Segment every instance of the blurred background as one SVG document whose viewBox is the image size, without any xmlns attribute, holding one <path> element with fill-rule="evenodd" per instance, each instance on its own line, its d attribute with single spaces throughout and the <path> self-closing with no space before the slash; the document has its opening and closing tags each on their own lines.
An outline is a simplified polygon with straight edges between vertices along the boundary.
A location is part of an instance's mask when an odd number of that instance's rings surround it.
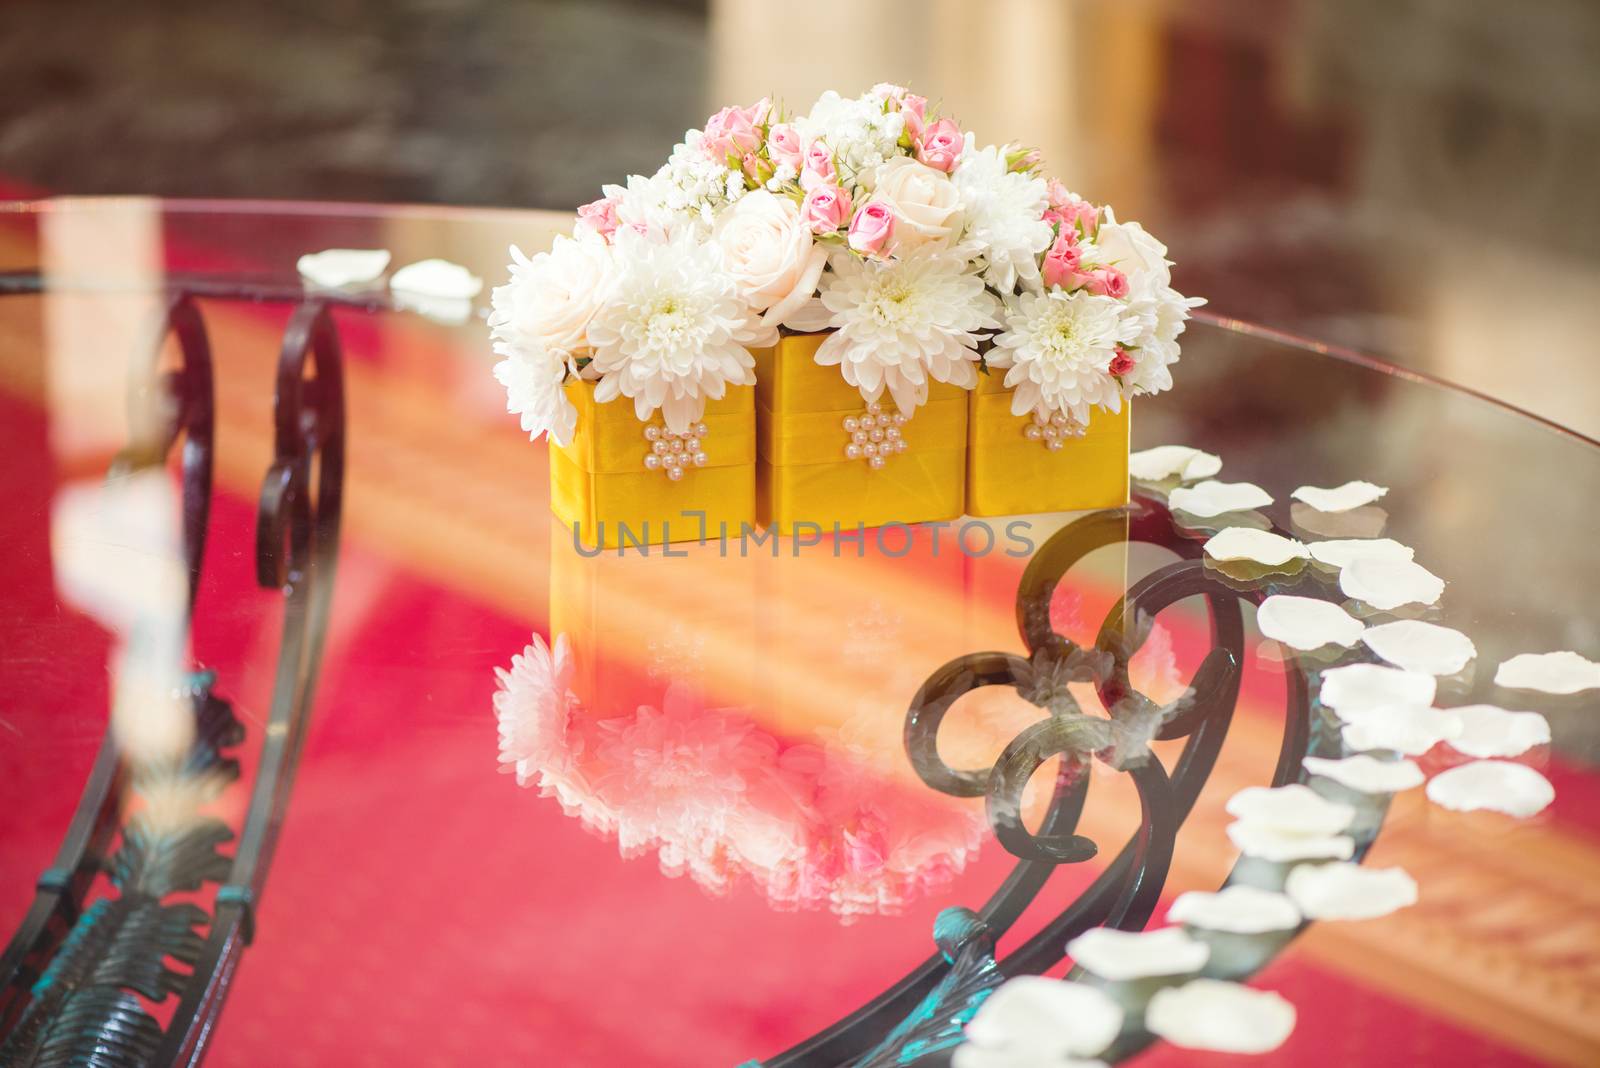
<svg viewBox="0 0 1600 1068">
<path fill-rule="evenodd" d="M 627 172 L 654 170 L 683 132 L 721 104 L 771 95 L 802 109 L 827 86 L 854 93 L 882 79 L 912 85 L 985 139 L 1035 143 L 1071 188 L 1144 223 L 1170 244 L 1182 290 L 1209 296 L 1215 311 L 1365 351 L 1472 386 L 1592 435 L 1600 435 L 1600 182 L 1600 2 L 1547 0 L 1515 5 L 1478 0 L 812 0 L 802 7 L 782 0 L 294 0 L 235 6 L 189 0 L 10 0 L 0 51 L 0 182 L 4 192 L 286 198 L 572 208 Z"/>
</svg>

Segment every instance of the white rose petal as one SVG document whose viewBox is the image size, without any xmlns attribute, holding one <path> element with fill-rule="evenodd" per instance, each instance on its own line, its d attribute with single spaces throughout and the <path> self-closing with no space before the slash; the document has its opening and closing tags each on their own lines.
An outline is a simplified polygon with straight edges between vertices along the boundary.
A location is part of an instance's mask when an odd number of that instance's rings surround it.
<svg viewBox="0 0 1600 1068">
<path fill-rule="evenodd" d="M 1014 1047 L 998 1048 L 978 1045 L 970 1042 L 960 1045 L 955 1049 L 951 1063 L 954 1068 L 1108 1068 L 1104 1061 L 1096 1059 L 1081 1059 L 1040 1052 Z"/>
<path fill-rule="evenodd" d="M 1257 624 L 1263 635 L 1303 651 L 1313 650 L 1332 643 L 1346 648 L 1362 638 L 1364 626 L 1338 605 L 1321 599 L 1288 595 L 1274 595 L 1264 599 L 1257 612 Z"/>
<path fill-rule="evenodd" d="M 1067 944 L 1067 952 L 1078 965 L 1101 978 L 1115 982 L 1155 976 L 1177 975 L 1199 971 L 1209 959 L 1210 946 L 1192 938 L 1179 926 L 1140 932 L 1130 932 L 1101 927 L 1086 931 Z"/>
<path fill-rule="evenodd" d="M 391 255 L 388 250 L 330 249 L 303 255 L 297 259 L 297 269 L 299 274 L 316 285 L 331 288 L 368 283 L 380 277 L 389 264 Z"/>
<path fill-rule="evenodd" d="M 1394 561 L 1412 562 L 1415 550 L 1396 541 L 1386 538 L 1350 538 L 1346 539 L 1331 539 L 1309 543 L 1307 547 L 1312 559 L 1329 567 L 1342 568 L 1359 558 L 1373 558 Z"/>
<path fill-rule="evenodd" d="M 1142 481 L 1157 482 L 1176 475 L 1185 481 L 1210 478 L 1220 471 L 1222 464 L 1220 457 L 1191 447 L 1179 445 L 1165 445 L 1133 453 L 1129 456 L 1129 472 L 1132 477 Z"/>
<path fill-rule="evenodd" d="M 1123 1010 L 1103 990 L 1087 984 L 1037 976 L 1023 976 L 1011 979 L 996 989 L 984 1002 L 965 1030 L 967 1041 L 978 1045 L 1051 1056 L 1093 1056 L 1099 1054 L 1117 1037 L 1123 1023 Z"/>
<path fill-rule="evenodd" d="M 1253 989 L 1239 984 L 1211 979 L 1197 979 L 1178 987 L 1159 990 L 1150 1000 L 1144 1021 L 1148 1030 L 1179 1047 L 1245 1054 L 1270 1052 L 1282 1045 L 1293 1031 L 1297 1014 L 1293 1005 L 1277 993 Z"/>
<path fill-rule="evenodd" d="M 1347 719 L 1347 714 L 1381 706 L 1396 705 L 1431 705 L 1436 693 L 1438 681 L 1431 675 L 1373 664 L 1355 664 L 1322 671 L 1320 695 L 1321 703 Z"/>
<path fill-rule="evenodd" d="M 1347 720 L 1342 729 L 1343 740 L 1352 750 L 1392 750 L 1406 756 L 1420 756 L 1442 741 L 1447 741 L 1459 736 L 1463 728 L 1460 720 L 1448 711 L 1414 705 L 1394 705 L 1362 710 L 1358 713 L 1341 713 Z"/>
<path fill-rule="evenodd" d="M 1280 566 L 1292 560 L 1306 558 L 1306 548 L 1298 541 L 1267 531 L 1244 527 L 1229 527 L 1212 536 L 1204 545 L 1205 554 L 1219 561 L 1249 561 L 1268 566 Z"/>
<path fill-rule="evenodd" d="M 1354 818 L 1355 812 L 1351 806 L 1326 799 L 1304 784 L 1296 783 L 1274 788 L 1255 786 L 1242 789 L 1233 795 L 1225 805 L 1225 811 L 1238 819 L 1258 826 L 1310 835 L 1331 835 L 1347 830 Z"/>
<path fill-rule="evenodd" d="M 1354 854 L 1354 842 L 1349 836 L 1300 833 L 1244 820 L 1236 820 L 1225 829 L 1229 839 L 1244 855 L 1276 863 L 1299 860 L 1332 858 L 1347 859 Z"/>
<path fill-rule="evenodd" d="M 1600 663 L 1593 662 L 1572 651 L 1560 651 L 1542 654 L 1519 654 L 1499 665 L 1495 678 L 1495 684 L 1508 688 L 1535 690 L 1553 694 L 1568 695 L 1594 688 L 1600 688 Z"/>
<path fill-rule="evenodd" d="M 1550 726 L 1545 717 L 1536 712 L 1510 711 L 1492 705 L 1480 704 L 1455 708 L 1448 710 L 1461 724 L 1460 734 L 1449 741 L 1451 746 L 1464 754 L 1480 758 L 1517 756 L 1536 746 L 1551 742 Z"/>
<path fill-rule="evenodd" d="M 1242 884 L 1232 884 L 1217 892 L 1190 891 L 1179 895 L 1167 912 L 1168 922 L 1184 924 L 1203 929 L 1248 934 L 1291 929 L 1297 927 L 1302 919 L 1299 910 L 1286 895 Z"/>
<path fill-rule="evenodd" d="M 1302 765 L 1312 774 L 1330 779 L 1350 789 L 1369 794 L 1392 793 L 1414 788 L 1426 780 L 1419 766 L 1409 759 L 1382 761 L 1366 754 L 1358 754 L 1341 759 L 1332 759 L 1307 756 Z"/>
<path fill-rule="evenodd" d="M 1371 556 L 1359 556 L 1341 569 L 1339 583 L 1341 591 L 1346 595 L 1385 611 L 1409 604 L 1431 605 L 1437 602 L 1445 586 L 1445 582 L 1415 562 L 1383 559 Z"/>
<path fill-rule="evenodd" d="M 1466 635 L 1457 630 L 1418 620 L 1396 621 L 1368 628 L 1360 639 L 1379 656 L 1388 662 L 1404 669 L 1434 675 L 1453 675 L 1461 671 L 1476 655 L 1475 645 Z"/>
<path fill-rule="evenodd" d="M 1520 818 L 1531 817 L 1546 808 L 1555 798 L 1554 787 L 1541 773 L 1525 765 L 1501 760 L 1481 760 L 1455 767 L 1436 775 L 1428 784 L 1426 791 L 1428 798 L 1443 807 L 1457 811 L 1489 810 Z"/>
<path fill-rule="evenodd" d="M 444 300 L 469 300 L 482 290 L 483 281 L 461 265 L 441 259 L 434 258 L 419 261 L 398 269 L 390 279 L 391 290 Z"/>
<path fill-rule="evenodd" d="M 1172 509 L 1207 518 L 1238 511 L 1260 508 L 1273 504 L 1273 499 L 1266 491 L 1251 483 L 1225 483 L 1207 479 L 1191 487 L 1178 487 L 1169 494 L 1169 504 Z"/>
<path fill-rule="evenodd" d="M 1336 862 L 1319 865 L 1301 865 L 1294 868 L 1286 879 L 1285 891 L 1307 918 L 1321 920 L 1360 920 L 1380 917 L 1416 903 L 1418 894 L 1416 881 L 1401 868 L 1374 869 L 1348 862 Z"/>
<path fill-rule="evenodd" d="M 1347 511 L 1374 502 L 1387 494 L 1388 489 L 1369 482 L 1356 480 L 1335 488 L 1322 488 L 1310 486 L 1302 486 L 1293 491 L 1292 498 L 1303 502 L 1320 511 L 1334 513 Z"/>
</svg>

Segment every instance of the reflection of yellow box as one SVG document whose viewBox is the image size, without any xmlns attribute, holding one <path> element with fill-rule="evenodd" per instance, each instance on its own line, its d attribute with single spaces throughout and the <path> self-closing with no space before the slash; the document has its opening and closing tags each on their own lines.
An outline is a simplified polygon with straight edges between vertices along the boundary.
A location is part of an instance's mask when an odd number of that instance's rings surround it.
<svg viewBox="0 0 1600 1068">
<path fill-rule="evenodd" d="M 820 367 L 813 358 L 827 334 L 783 336 L 775 348 L 753 351 L 757 361 L 758 449 L 758 510 L 761 520 L 780 534 L 793 535 L 797 524 L 811 523 L 828 532 L 837 524 L 844 529 L 951 519 L 961 515 L 964 495 L 967 408 L 965 390 L 931 382 L 928 401 L 898 428 L 908 447 L 887 457 L 881 468 L 845 455 L 851 439 L 843 424 L 845 417 L 861 417 L 866 407 L 858 390 L 844 381 L 837 367 Z M 896 408 L 886 394 L 881 405 L 890 414 Z"/>
<path fill-rule="evenodd" d="M 549 635 L 568 635 L 575 667 L 571 685 L 581 704 L 597 719 L 630 714 L 645 703 L 659 708 L 671 689 L 678 701 L 710 707 L 746 707 L 759 695 L 753 673 L 761 662 L 757 628 L 762 612 L 757 583 L 758 570 L 769 561 L 725 551 L 718 543 L 620 550 L 580 549 L 559 528 L 551 531 Z"/>
<path fill-rule="evenodd" d="M 705 466 L 686 465 L 683 478 L 670 481 L 664 470 L 645 467 L 653 446 L 627 398 L 599 405 L 594 400 L 594 383 L 570 379 L 564 388 L 578 411 L 577 428 L 569 446 L 550 445 L 551 507 L 555 514 L 578 534 L 585 544 L 610 547 L 698 540 L 703 532 L 714 541 L 721 523 L 736 537 L 743 524 L 753 524 L 755 516 L 755 422 L 753 388 L 728 386 L 724 399 L 708 401 L 703 418 L 707 431 L 699 446 L 706 456 Z M 661 428 L 659 415 L 651 424 Z"/>
<path fill-rule="evenodd" d="M 1011 414 L 1012 391 L 1003 386 L 1003 372 L 980 374 L 978 387 L 969 396 L 966 510 L 969 515 L 984 516 L 1082 510 L 1121 506 L 1129 500 L 1130 405 L 1125 402 L 1119 414 L 1096 409 L 1084 437 L 1068 439 L 1062 449 L 1050 451 L 1042 441 L 1026 437 L 1033 416 Z"/>
</svg>

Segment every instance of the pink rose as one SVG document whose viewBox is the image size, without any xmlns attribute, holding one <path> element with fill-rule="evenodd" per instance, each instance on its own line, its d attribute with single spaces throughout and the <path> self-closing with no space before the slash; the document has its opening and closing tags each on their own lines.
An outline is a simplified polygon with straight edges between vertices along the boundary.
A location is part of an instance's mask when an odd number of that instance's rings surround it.
<svg viewBox="0 0 1600 1068">
<path fill-rule="evenodd" d="M 1048 287 L 1061 286 L 1065 288 L 1071 288 L 1081 262 L 1081 254 L 1077 241 L 1076 232 L 1070 228 L 1063 228 L 1058 234 L 1052 247 L 1047 251 L 1042 269 L 1044 283 Z"/>
<path fill-rule="evenodd" d="M 947 173 L 953 169 L 964 147 L 964 136 L 952 119 L 942 119 L 923 129 L 916 143 L 916 159 L 925 165 Z"/>
<path fill-rule="evenodd" d="M 756 151 L 764 143 L 759 127 L 770 108 L 770 101 L 764 100 L 749 107 L 726 107 L 708 119 L 703 134 L 702 146 L 709 158 L 722 162 L 730 159 L 739 160 L 747 153 Z"/>
<path fill-rule="evenodd" d="M 1090 293 L 1122 299 L 1128 296 L 1129 284 L 1126 275 L 1116 268 L 1107 266 L 1095 269 L 1089 272 L 1083 283 Z"/>
<path fill-rule="evenodd" d="M 768 156 L 774 165 L 789 164 L 797 176 L 803 167 L 804 159 L 803 147 L 798 133 L 791 124 L 783 123 L 769 127 L 767 138 Z"/>
<path fill-rule="evenodd" d="M 801 185 L 808 190 L 818 184 L 833 184 L 836 172 L 831 151 L 820 141 L 813 141 L 806 151 L 801 176 Z"/>
<path fill-rule="evenodd" d="M 606 196 L 580 207 L 577 212 L 580 222 L 587 225 L 609 243 L 619 224 L 617 213 L 620 196 Z"/>
<path fill-rule="evenodd" d="M 1059 180 L 1051 178 L 1047 184 L 1048 207 L 1043 216 L 1046 220 L 1059 225 L 1063 230 L 1075 228 L 1080 229 L 1085 235 L 1094 236 L 1098 223 L 1098 208 L 1067 190 Z"/>
<path fill-rule="evenodd" d="M 757 186 L 762 186 L 774 174 L 774 167 L 770 162 L 762 158 L 755 152 L 746 152 L 741 162 L 741 169 L 751 180 Z"/>
<path fill-rule="evenodd" d="M 1133 358 L 1120 346 L 1115 349 L 1115 353 L 1108 366 L 1109 373 L 1115 376 L 1120 376 L 1126 374 L 1134 369 L 1135 364 Z"/>
<path fill-rule="evenodd" d="M 847 237 L 849 247 L 865 256 L 881 258 L 887 256 L 887 248 L 894 231 L 895 219 L 894 214 L 887 205 L 874 201 L 866 204 L 857 212 L 850 225 Z"/>
<path fill-rule="evenodd" d="M 807 193 L 801 206 L 801 215 L 814 234 L 821 235 L 835 232 L 849 220 L 852 206 L 850 195 L 837 185 L 832 183 L 813 185 Z"/>
</svg>

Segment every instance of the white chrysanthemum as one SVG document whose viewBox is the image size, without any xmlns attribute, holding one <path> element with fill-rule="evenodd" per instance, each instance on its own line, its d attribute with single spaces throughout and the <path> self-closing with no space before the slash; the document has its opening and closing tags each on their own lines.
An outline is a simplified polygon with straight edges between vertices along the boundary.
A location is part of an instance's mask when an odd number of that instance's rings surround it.
<svg viewBox="0 0 1600 1068">
<path fill-rule="evenodd" d="M 573 667 L 566 635 L 557 635 L 552 648 L 535 632 L 523 652 L 513 657 L 510 669 L 495 668 L 498 685 L 493 700 L 498 725 L 500 762 L 504 771 L 514 771 L 521 786 L 562 777 L 571 760 L 571 751 L 566 738 L 576 698 L 570 689 Z"/>
<path fill-rule="evenodd" d="M 706 400 L 723 397 L 726 386 L 754 384 L 754 361 L 744 345 L 757 337 L 758 320 L 740 298 L 734 279 L 723 270 L 716 247 L 699 243 L 685 232 L 661 243 L 618 230 L 618 274 L 609 300 L 590 322 L 588 336 L 595 357 L 585 372 L 598 377 L 595 399 L 603 404 L 621 395 L 633 399 L 639 420 L 648 420 L 659 407 L 670 430 L 682 433 L 703 414 Z"/>
<path fill-rule="evenodd" d="M 824 276 L 821 301 L 829 316 L 827 325 L 836 330 L 818 349 L 815 360 L 823 366 L 839 366 L 846 382 L 857 387 L 868 401 L 876 401 L 886 388 L 902 412 L 909 414 L 927 399 L 929 378 L 969 389 L 976 384 L 977 343 L 984 337 L 976 331 L 998 328 L 999 304 L 962 256 L 926 246 L 901 260 L 865 261 L 844 251 L 833 255 L 831 273 Z"/>
<path fill-rule="evenodd" d="M 1110 208 L 1106 209 L 1107 219 L 1097 230 L 1092 256 L 1085 253 L 1085 260 L 1119 269 L 1128 278 L 1129 294 L 1124 314 L 1137 327 L 1132 340 L 1130 353 L 1135 359 L 1135 368 L 1122 377 L 1130 396 L 1160 393 L 1172 386 L 1170 366 L 1180 358 L 1179 338 L 1185 329 L 1190 309 L 1205 304 L 1203 298 L 1187 298 L 1172 288 L 1166 247 L 1135 222 L 1119 223 Z"/>
<path fill-rule="evenodd" d="M 507 411 L 520 417 L 520 427 L 534 440 L 546 433 L 559 445 L 569 445 L 575 428 L 577 412 L 562 387 L 567 368 L 560 355 L 540 348 L 536 353 L 525 350 L 504 353 L 505 358 L 494 365 L 493 374 L 507 392 Z"/>
<path fill-rule="evenodd" d="M 874 98 L 870 93 L 854 99 L 845 99 L 830 89 L 817 100 L 808 114 L 795 120 L 794 124 L 804 144 L 819 138 L 832 150 L 841 178 L 847 186 L 856 185 L 870 189 L 874 173 L 884 162 L 900 153 L 898 142 L 904 127 L 904 117 L 897 111 L 885 112 L 881 98 Z"/>
<path fill-rule="evenodd" d="M 984 278 L 1002 294 L 1012 293 L 1020 281 L 1025 288 L 1036 290 L 1042 285 L 1037 256 L 1050 246 L 1053 234 L 1051 224 L 1042 218 L 1048 203 L 1046 180 L 1009 170 L 1006 146 L 991 146 L 974 150 L 971 133 L 967 135 L 967 148 L 952 178 L 960 194 L 966 221 L 965 240 L 984 261 Z"/>
<path fill-rule="evenodd" d="M 574 351 L 583 347 L 587 324 L 607 291 L 612 268 L 605 244 L 561 237 L 550 251 L 530 258 L 513 246 L 510 282 L 492 290 L 489 323 L 495 353 L 505 358 L 494 366 L 495 377 L 507 391 L 507 411 L 520 416 L 521 428 L 534 439 L 547 432 L 559 445 L 570 443 L 577 414 L 561 387 Z"/>
<path fill-rule="evenodd" d="M 1118 412 L 1123 393 L 1108 368 L 1118 345 L 1130 342 L 1132 327 L 1122 315 L 1123 303 L 1111 298 L 1057 289 L 1041 294 L 1023 293 L 1008 307 L 1005 329 L 986 358 L 990 365 L 1009 369 L 1003 384 L 1013 389 L 1012 414 L 1065 412 L 1081 425 L 1090 422 L 1090 407 L 1100 406 Z"/>
</svg>

